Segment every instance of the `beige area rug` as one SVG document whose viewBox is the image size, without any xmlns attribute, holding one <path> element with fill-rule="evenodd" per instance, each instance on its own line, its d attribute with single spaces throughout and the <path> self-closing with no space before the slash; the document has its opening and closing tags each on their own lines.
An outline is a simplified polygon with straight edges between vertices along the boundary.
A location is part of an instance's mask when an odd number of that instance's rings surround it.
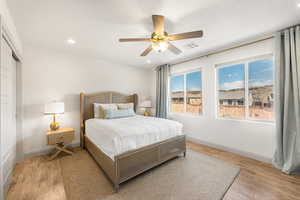
<svg viewBox="0 0 300 200">
<path fill-rule="evenodd" d="M 111 184 L 96 163 L 86 151 L 80 151 L 72 156 L 65 156 L 60 159 L 65 190 L 68 199 L 73 200 L 184 200 L 218 200 L 222 198 L 233 182 L 239 171 L 239 167 L 232 165 L 211 157 L 189 150 L 186 157 L 177 158 L 167 162 L 158 167 L 147 172 L 122 184 L 118 193 L 115 193 Z"/>
</svg>

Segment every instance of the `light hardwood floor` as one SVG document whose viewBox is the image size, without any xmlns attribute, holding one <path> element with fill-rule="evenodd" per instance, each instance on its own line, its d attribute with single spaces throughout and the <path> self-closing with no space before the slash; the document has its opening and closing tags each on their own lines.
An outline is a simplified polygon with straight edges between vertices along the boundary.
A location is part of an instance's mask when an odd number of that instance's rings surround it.
<svg viewBox="0 0 300 200">
<path fill-rule="evenodd" d="M 241 167 L 240 173 L 224 197 L 225 200 L 300 200 L 300 176 L 290 176 L 282 173 L 268 164 L 227 152 L 206 146 L 188 142 L 187 144 L 190 149 L 209 155 L 229 163 L 237 165 Z M 61 168 L 59 162 L 60 158 L 48 162 L 45 157 L 31 158 L 26 160 L 22 163 L 18 164 L 14 172 L 13 185 L 9 191 L 7 200 L 66 200 L 66 196 L 62 177 L 61 176 Z"/>
<path fill-rule="evenodd" d="M 293 176 L 287 175 L 274 168 L 273 168 L 271 164 L 265 163 L 251 159 L 231 153 L 220 150 L 202 145 L 197 144 L 188 142 L 188 146 L 192 149 L 199 152 L 212 156 L 224 161 L 237 165 L 241 167 L 240 173 L 226 194 L 223 200 L 300 200 L 300 176 Z"/>
</svg>

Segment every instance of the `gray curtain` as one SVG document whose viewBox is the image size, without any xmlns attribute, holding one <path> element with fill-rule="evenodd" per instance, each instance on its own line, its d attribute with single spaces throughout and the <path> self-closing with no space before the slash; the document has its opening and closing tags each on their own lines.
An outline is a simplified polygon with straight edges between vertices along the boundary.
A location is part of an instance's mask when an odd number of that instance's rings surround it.
<svg viewBox="0 0 300 200">
<path fill-rule="evenodd" d="M 277 33 L 275 37 L 276 43 L 276 53 L 275 58 L 276 68 L 275 72 L 276 80 L 276 89 L 275 93 L 276 97 L 276 149 L 273 161 L 274 166 L 289 174 L 300 174 L 300 108 L 299 110 L 300 102 L 300 29 L 300 25 Z"/>
<path fill-rule="evenodd" d="M 156 69 L 156 117 L 163 118 L 167 118 L 167 110 L 168 112 L 167 105 L 167 101 L 168 83 L 168 79 L 170 66 L 169 64 L 165 64 L 165 65 L 158 66 Z"/>
</svg>

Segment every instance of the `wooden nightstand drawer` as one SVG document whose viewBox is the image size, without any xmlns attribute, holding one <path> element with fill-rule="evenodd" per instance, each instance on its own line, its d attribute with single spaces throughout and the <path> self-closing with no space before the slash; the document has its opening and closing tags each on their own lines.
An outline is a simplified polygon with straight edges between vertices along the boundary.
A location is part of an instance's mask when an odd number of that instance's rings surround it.
<svg viewBox="0 0 300 200">
<path fill-rule="evenodd" d="M 59 143 L 68 143 L 72 142 L 72 141 L 74 138 L 74 132 L 69 132 L 61 134 L 57 134 L 49 135 L 48 138 L 48 143 L 49 145 L 53 145 Z"/>
<path fill-rule="evenodd" d="M 48 145 L 54 145 L 60 143 L 71 143 L 74 139 L 74 129 L 68 128 L 70 129 L 65 128 L 64 129 L 60 129 L 56 131 L 49 131 L 47 135 L 48 141 Z"/>
</svg>

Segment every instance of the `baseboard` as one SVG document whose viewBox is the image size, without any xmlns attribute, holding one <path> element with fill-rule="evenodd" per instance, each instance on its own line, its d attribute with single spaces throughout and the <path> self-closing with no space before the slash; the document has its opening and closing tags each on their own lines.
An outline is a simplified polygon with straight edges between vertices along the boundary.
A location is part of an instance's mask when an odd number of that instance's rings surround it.
<svg viewBox="0 0 300 200">
<path fill-rule="evenodd" d="M 38 151 L 27 153 L 24 154 L 24 159 L 34 157 L 45 155 L 49 154 L 54 148 L 55 147 L 51 148 L 47 147 L 47 149 L 45 149 Z M 80 142 L 76 142 L 78 143 L 73 143 L 68 146 L 75 148 L 73 147 L 78 147 L 80 146 Z"/>
<path fill-rule="evenodd" d="M 262 156 L 257 154 L 243 151 L 228 147 L 221 145 L 208 142 L 203 141 L 199 139 L 193 137 L 187 136 L 187 140 L 192 142 L 204 145 L 218 149 L 222 150 L 236 154 L 253 159 L 263 162 L 270 163 L 272 163 L 272 159 L 267 157 Z"/>
</svg>

